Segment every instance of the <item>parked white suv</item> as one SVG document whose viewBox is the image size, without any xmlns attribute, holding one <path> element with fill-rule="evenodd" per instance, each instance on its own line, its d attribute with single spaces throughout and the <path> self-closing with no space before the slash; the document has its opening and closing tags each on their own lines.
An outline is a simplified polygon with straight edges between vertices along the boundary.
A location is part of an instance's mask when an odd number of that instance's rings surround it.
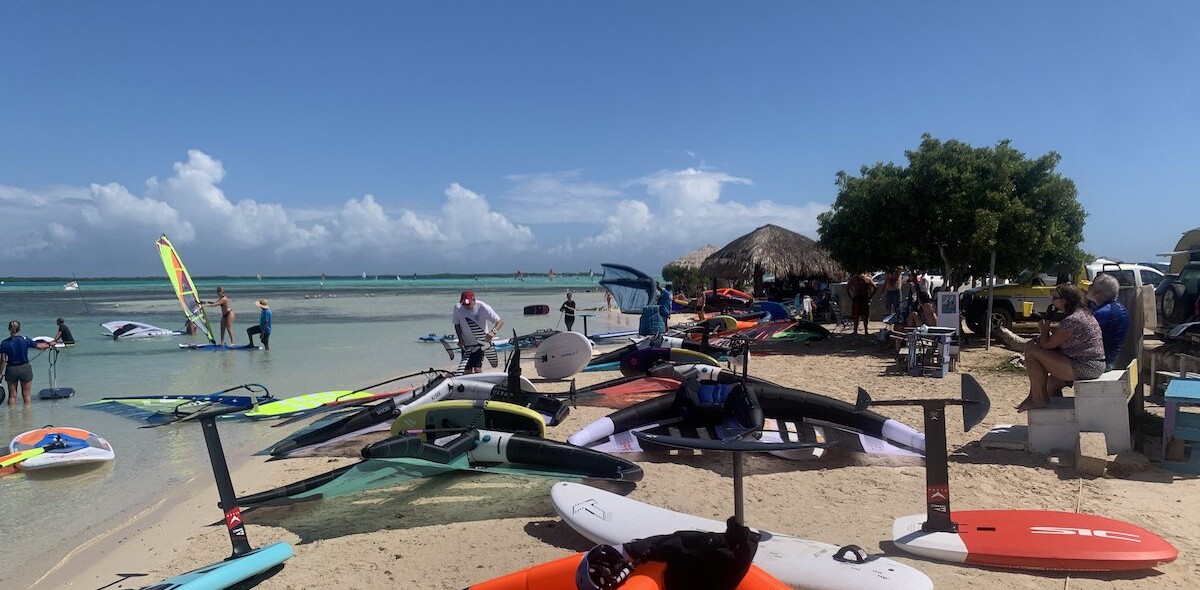
<svg viewBox="0 0 1200 590">
<path fill-rule="evenodd" d="M 929 283 L 931 293 L 938 290 L 944 285 L 944 279 L 939 270 L 935 270 L 930 271 L 926 271 L 922 274 Z M 886 273 L 885 271 L 878 271 L 873 274 L 873 282 L 881 289 L 884 282 Z M 909 277 L 909 271 L 904 271 L 901 277 L 902 284 L 908 281 Z"/>
<path fill-rule="evenodd" d="M 1150 285 L 1157 287 L 1166 275 L 1157 269 L 1149 266 L 1139 264 L 1119 263 L 1102 259 L 1098 259 L 1085 267 L 1088 280 L 1093 280 L 1097 274 L 1102 273 L 1113 275 L 1121 286 L 1133 286 Z"/>
</svg>

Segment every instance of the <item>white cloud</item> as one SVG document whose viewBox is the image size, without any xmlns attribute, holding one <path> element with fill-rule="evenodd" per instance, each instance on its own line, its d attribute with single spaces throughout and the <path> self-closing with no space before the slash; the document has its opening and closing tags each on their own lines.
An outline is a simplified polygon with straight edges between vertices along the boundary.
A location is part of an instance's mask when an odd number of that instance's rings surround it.
<svg viewBox="0 0 1200 590">
<path fill-rule="evenodd" d="M 231 198 L 222 186 L 227 173 L 223 162 L 199 150 L 189 150 L 167 178 L 149 177 L 141 195 L 118 183 L 32 188 L 0 185 L 0 216 L 14 225 L 0 259 L 6 274 L 94 276 L 160 273 L 152 243 L 164 231 L 180 248 L 191 270 L 197 274 L 270 274 L 456 272 L 507 271 L 522 267 L 587 268 L 604 261 L 626 262 L 653 272 L 665 262 L 708 242 L 722 244 L 764 223 L 775 223 L 815 238 L 815 216 L 827 207 L 815 203 L 793 204 L 767 200 L 743 203 L 724 198 L 721 191 L 728 185 L 750 186 L 752 181 L 722 172 L 697 168 L 663 170 L 631 180 L 590 181 L 577 171 L 507 176 L 512 186 L 494 205 L 484 194 L 452 181 L 442 194 L 411 204 L 394 204 L 373 194 L 349 197 L 338 203 L 297 208 L 265 200 Z M 642 196 L 624 194 L 641 189 Z M 537 234 L 527 223 L 538 223 Z"/>
<path fill-rule="evenodd" d="M 513 218 L 526 223 L 555 223 L 578 222 L 592 223 L 603 218 L 621 198 L 622 192 L 617 188 L 598 182 L 582 180 L 580 170 L 570 171 L 512 175 L 507 177 L 513 184 L 504 197 L 502 203 Z"/>
<path fill-rule="evenodd" d="M 750 180 L 736 177 L 723 173 L 688 168 L 680 171 L 662 170 L 637 180 L 646 187 L 647 193 L 658 198 L 661 210 L 672 215 L 695 211 L 697 207 L 703 207 L 717 202 L 724 184 L 752 184 Z"/>
</svg>

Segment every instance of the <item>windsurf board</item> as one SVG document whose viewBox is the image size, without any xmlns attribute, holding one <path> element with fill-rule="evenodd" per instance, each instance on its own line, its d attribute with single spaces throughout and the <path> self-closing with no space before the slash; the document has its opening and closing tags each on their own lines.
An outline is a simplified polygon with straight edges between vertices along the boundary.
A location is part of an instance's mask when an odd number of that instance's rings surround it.
<svg viewBox="0 0 1200 590">
<path fill-rule="evenodd" d="M 580 333 L 567 331 L 551 336 L 539 344 L 533 353 L 534 368 L 541 377 L 548 379 L 563 379 L 579 373 L 588 363 L 591 359 L 592 351 L 592 345 L 589 339 Z"/>
<path fill-rule="evenodd" d="M 861 564 L 854 559 L 838 558 L 844 553 L 835 545 L 761 530 L 762 535 L 754 560 L 755 565 L 792 587 L 816 590 L 930 590 L 933 582 L 923 573 L 901 563 L 876 555 L 868 555 Z M 646 537 L 683 530 L 721 532 L 727 528 L 724 522 L 665 509 L 581 484 L 561 482 L 552 486 L 551 497 L 555 510 L 569 526 L 594 543 L 619 544 Z"/>
<path fill-rule="evenodd" d="M 48 400 L 65 399 L 71 397 L 75 394 L 75 389 L 68 387 L 51 387 L 39 391 L 38 395 L 39 399 Z"/>
<path fill-rule="evenodd" d="M 237 584 L 274 568 L 293 556 L 293 548 L 289 543 L 280 541 L 258 548 L 239 556 L 204 566 L 195 570 L 169 578 L 152 586 L 146 587 L 141 590 L 216 590 L 230 588 Z"/>
<path fill-rule="evenodd" d="M 57 448 L 48 448 L 42 453 L 26 459 L 20 463 L 20 469 L 26 471 L 56 467 L 100 463 L 114 460 L 115 454 L 110 444 L 103 438 L 93 433 L 79 428 L 47 426 L 20 434 L 11 441 L 9 448 L 11 453 L 18 453 L 48 446 L 58 441 L 63 444 Z"/>
<path fill-rule="evenodd" d="M 898 518 L 893 525 L 893 538 L 897 547 L 910 553 L 935 560 L 984 566 L 1055 571 L 1120 571 L 1152 568 L 1175 560 L 1179 553 L 1171 544 L 1154 533 L 1128 523 L 1094 515 L 1066 512 L 1022 510 L 953 511 L 951 517 L 957 525 L 957 532 L 923 531 L 922 526 L 928 518 L 927 513 Z"/>
<path fill-rule="evenodd" d="M 247 350 L 261 350 L 264 348 L 260 345 L 248 345 L 206 344 L 184 343 L 177 344 L 180 349 L 187 350 L 222 351 Z"/>
</svg>

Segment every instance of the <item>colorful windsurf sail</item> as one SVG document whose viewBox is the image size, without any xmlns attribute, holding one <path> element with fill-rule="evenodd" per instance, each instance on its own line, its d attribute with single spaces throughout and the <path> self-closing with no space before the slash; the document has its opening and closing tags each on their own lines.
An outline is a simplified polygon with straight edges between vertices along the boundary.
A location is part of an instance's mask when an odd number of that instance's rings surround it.
<svg viewBox="0 0 1200 590">
<path fill-rule="evenodd" d="M 164 233 L 156 243 L 166 271 L 187 319 L 197 326 L 204 334 L 210 343 L 215 343 L 208 320 L 191 277 L 181 261 L 177 252 Z"/>
<path fill-rule="evenodd" d="M 654 303 L 658 296 L 654 279 L 642 272 L 629 266 L 605 263 L 601 265 L 605 272 L 599 284 L 612 294 L 615 302 L 623 313 L 641 314 L 643 307 Z"/>
</svg>

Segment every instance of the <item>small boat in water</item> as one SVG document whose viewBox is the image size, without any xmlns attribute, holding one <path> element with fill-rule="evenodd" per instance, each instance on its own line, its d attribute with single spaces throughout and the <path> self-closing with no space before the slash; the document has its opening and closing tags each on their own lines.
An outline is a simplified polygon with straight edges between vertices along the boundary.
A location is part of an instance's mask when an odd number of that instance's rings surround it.
<svg viewBox="0 0 1200 590">
<path fill-rule="evenodd" d="M 79 291 L 79 286 L 77 281 L 71 281 L 64 284 L 64 291 Z"/>
</svg>

